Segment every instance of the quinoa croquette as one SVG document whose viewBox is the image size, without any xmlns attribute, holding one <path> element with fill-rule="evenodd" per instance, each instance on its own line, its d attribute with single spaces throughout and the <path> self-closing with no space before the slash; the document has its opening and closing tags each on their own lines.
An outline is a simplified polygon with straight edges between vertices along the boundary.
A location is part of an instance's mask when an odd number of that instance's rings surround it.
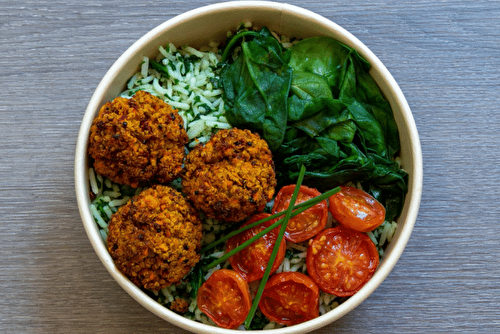
<svg viewBox="0 0 500 334">
<path fill-rule="evenodd" d="M 133 187 L 142 186 L 154 183 L 168 183 L 179 176 L 185 156 L 185 145 L 188 141 L 188 137 L 183 125 L 183 121 L 176 110 L 162 100 L 144 91 L 139 91 L 131 98 L 116 97 L 113 101 L 107 103 L 101 108 L 90 129 L 89 146 L 88 153 L 94 160 L 94 168 L 97 173 L 109 178 L 113 182 L 130 185 Z"/>
<path fill-rule="evenodd" d="M 220 130 L 204 145 L 198 145 L 187 155 L 182 180 L 183 191 L 196 208 L 207 216 L 226 222 L 238 222 L 263 209 L 266 203 L 272 199 L 275 191 L 276 181 L 272 154 L 265 140 L 261 139 L 259 135 L 250 131 L 233 128 L 229 130 Z"/>
<path fill-rule="evenodd" d="M 107 240 L 107 247 L 118 269 L 135 284 L 140 287 L 157 291 L 180 281 L 200 259 L 200 254 L 202 234 L 202 223 L 197 212 L 185 199 L 180 192 L 164 185 L 156 185 L 143 191 L 134 197 L 126 204 L 120 207 L 117 212 L 113 214 L 109 223 L 109 232 Z"/>
<path fill-rule="evenodd" d="M 183 314 L 188 312 L 189 308 L 189 302 L 185 299 L 178 297 L 176 297 L 171 303 L 169 307 L 171 310 L 179 314 Z"/>
</svg>

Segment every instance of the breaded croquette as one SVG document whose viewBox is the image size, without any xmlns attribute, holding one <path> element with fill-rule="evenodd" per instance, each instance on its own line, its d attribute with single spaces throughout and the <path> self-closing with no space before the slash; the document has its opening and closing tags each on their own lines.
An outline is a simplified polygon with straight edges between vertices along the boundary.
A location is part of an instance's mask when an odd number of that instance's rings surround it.
<svg viewBox="0 0 500 334">
<path fill-rule="evenodd" d="M 220 130 L 204 145 L 198 145 L 187 155 L 184 171 L 182 175 L 182 183 L 183 191 L 196 208 L 207 216 L 227 222 L 238 222 L 263 209 L 266 203 L 271 200 L 275 192 L 276 180 L 272 154 L 265 140 L 261 139 L 259 135 L 250 131 L 234 128 L 229 130 Z"/>
<path fill-rule="evenodd" d="M 185 199 L 180 192 L 164 185 L 155 185 L 134 196 L 128 203 L 120 207 L 117 212 L 112 215 L 109 224 L 109 233 L 107 239 L 107 247 L 118 269 L 135 284 L 140 287 L 157 291 L 180 281 L 200 259 L 200 254 L 202 234 L 202 223 L 196 210 Z"/>
<path fill-rule="evenodd" d="M 185 145 L 188 141 L 188 137 L 184 128 L 183 121 L 176 110 L 159 98 L 143 91 L 139 91 L 131 98 L 116 97 L 112 102 L 106 103 L 100 110 L 91 127 L 90 132 L 88 153 L 94 160 L 94 168 L 97 173 L 104 176 L 117 183 L 130 185 L 134 187 L 148 185 L 154 183 L 168 183 L 179 176 L 185 156 Z"/>
</svg>

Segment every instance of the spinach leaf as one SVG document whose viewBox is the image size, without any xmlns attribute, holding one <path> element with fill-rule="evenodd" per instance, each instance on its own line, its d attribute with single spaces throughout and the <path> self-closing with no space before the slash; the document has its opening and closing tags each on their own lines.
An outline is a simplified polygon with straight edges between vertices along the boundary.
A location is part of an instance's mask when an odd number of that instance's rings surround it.
<svg viewBox="0 0 500 334">
<path fill-rule="evenodd" d="M 302 40 L 293 46 L 289 63 L 295 71 L 299 71 L 313 73 L 324 78 L 332 90 L 334 97 L 338 97 L 340 84 L 343 81 L 344 69 L 348 64 L 351 50 L 334 39 L 329 37 L 319 36 Z"/>
<path fill-rule="evenodd" d="M 318 110 L 323 108 L 325 104 L 325 99 L 333 99 L 332 93 L 328 84 L 322 77 L 313 73 L 294 70 L 292 75 L 291 90 L 292 94 L 288 102 L 288 117 L 289 121 L 297 121 L 310 116 Z"/>
<path fill-rule="evenodd" d="M 390 104 L 384 97 L 372 76 L 366 71 L 358 70 L 365 67 L 358 63 L 356 77 L 357 88 L 355 94 L 355 99 L 360 102 L 367 111 L 373 115 L 380 125 L 383 133 L 385 136 L 385 141 L 387 153 L 386 156 L 389 158 L 394 156 L 400 149 L 399 135 L 398 130 Z M 361 62 L 361 58 L 359 56 L 353 59 L 356 62 Z"/>
<path fill-rule="evenodd" d="M 282 143 L 287 125 L 287 98 L 289 93 L 292 74 L 292 69 L 287 63 L 287 56 L 280 44 L 267 29 L 262 29 L 257 35 L 249 34 L 250 40 L 243 39 L 241 46 L 241 53 L 236 61 L 224 67 L 221 74 L 221 83 L 224 90 L 227 104 L 229 108 L 226 112 L 226 117 L 232 126 L 246 128 L 259 132 L 268 143 L 272 150 L 276 150 Z"/>
<path fill-rule="evenodd" d="M 348 120 L 352 118 L 346 104 L 339 100 L 328 99 L 323 101 L 327 107 L 317 112 L 312 116 L 306 119 L 293 123 L 293 126 L 303 131 L 311 137 L 315 137 L 331 126 Z"/>
<path fill-rule="evenodd" d="M 367 151 L 371 151 L 383 156 L 387 156 L 385 135 L 378 121 L 357 101 L 355 100 L 348 104 L 348 108 L 358 129 L 357 133 L 360 137 L 361 143 Z"/>
<path fill-rule="evenodd" d="M 366 63 L 357 53 L 353 52 L 346 70 L 340 91 L 339 99 L 345 102 L 348 106 L 359 128 L 364 141 L 363 145 L 368 148 L 381 155 L 389 158 L 399 151 L 399 135 L 390 104 L 386 101 L 371 75 L 367 72 Z"/>
<path fill-rule="evenodd" d="M 293 69 L 292 88 L 290 92 L 289 103 L 288 127 L 281 147 L 274 152 L 277 174 L 281 186 L 287 184 L 295 180 L 302 164 L 307 168 L 305 183 L 321 190 L 350 182 L 359 182 L 363 187 L 386 207 L 386 220 L 392 220 L 400 214 L 407 190 L 407 175 L 394 160 L 394 156 L 399 150 L 399 135 L 390 105 L 369 73 L 369 64 L 355 51 L 328 37 L 315 37 L 301 41 L 291 48 L 289 63 Z M 325 83 L 332 94 L 325 94 Z"/>
<path fill-rule="evenodd" d="M 394 220 L 401 212 L 407 190 L 407 175 L 396 162 L 373 154 L 365 154 L 356 143 L 344 143 L 322 137 L 318 137 L 313 139 L 309 139 L 303 146 L 303 150 L 296 150 L 295 154 L 284 157 L 279 155 L 276 159 L 278 178 L 281 186 L 289 183 L 296 178 L 298 174 L 296 166 L 305 165 L 307 169 L 306 176 L 304 183 L 321 191 L 325 191 L 333 187 L 351 182 L 360 182 L 364 190 L 370 193 L 386 207 L 386 220 Z"/>
<path fill-rule="evenodd" d="M 191 270 L 187 276 L 187 280 L 189 285 L 191 286 L 191 290 L 190 294 L 191 298 L 197 299 L 198 290 L 205 281 L 204 277 L 205 273 L 202 268 L 217 259 L 215 256 L 209 256 L 201 259 Z"/>
<path fill-rule="evenodd" d="M 262 330 L 266 325 L 270 323 L 270 320 L 265 317 L 259 310 L 254 316 L 250 325 L 249 330 Z"/>
</svg>

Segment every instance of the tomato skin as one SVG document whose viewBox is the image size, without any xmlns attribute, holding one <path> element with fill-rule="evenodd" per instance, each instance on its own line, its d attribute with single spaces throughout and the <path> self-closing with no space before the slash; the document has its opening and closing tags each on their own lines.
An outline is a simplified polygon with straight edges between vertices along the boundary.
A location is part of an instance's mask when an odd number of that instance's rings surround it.
<svg viewBox="0 0 500 334">
<path fill-rule="evenodd" d="M 308 273 L 311 278 L 323 291 L 337 296 L 344 297 L 353 295 L 367 283 L 373 275 L 379 264 L 379 255 L 376 247 L 367 234 L 349 229 L 341 225 L 336 227 L 326 229 L 316 236 L 310 244 L 307 251 L 306 262 Z"/>
<path fill-rule="evenodd" d="M 237 272 L 227 269 L 221 269 L 212 273 L 208 280 L 202 284 L 198 291 L 197 300 L 199 309 L 214 321 L 218 326 L 230 329 L 234 329 L 240 326 L 245 320 L 251 308 L 251 299 L 248 284 Z"/>
<path fill-rule="evenodd" d="M 278 236 L 280 227 L 278 226 L 250 245 L 228 259 L 233 269 L 239 273 L 248 283 L 262 278 L 265 271 Z M 228 239 L 226 246 L 227 253 L 275 222 L 275 220 L 272 220 L 251 228 Z M 286 240 L 282 238 L 278 252 L 272 267 L 272 272 L 276 271 L 283 261 L 285 256 L 286 248 Z M 249 219 L 242 227 L 270 216 L 270 214 L 264 213 L 260 213 Z"/>
<path fill-rule="evenodd" d="M 329 197 L 329 210 L 333 217 L 341 224 L 357 231 L 364 232 L 372 231 L 373 230 L 384 222 L 385 216 L 385 210 L 384 206 L 369 194 L 358 188 L 346 186 L 341 186 L 341 191 Z"/>
<path fill-rule="evenodd" d="M 328 218 L 328 205 L 326 200 L 325 200 L 308 209 L 300 214 L 290 219 L 285 232 L 285 239 L 291 242 L 297 243 L 305 241 L 316 235 L 318 233 L 325 228 Z M 276 197 L 272 210 L 273 214 L 286 210 L 288 207 L 293 193 L 295 189 L 295 185 L 289 185 L 281 188 Z M 301 185 L 299 193 L 295 205 L 320 195 L 322 195 L 318 190 Z"/>
<path fill-rule="evenodd" d="M 306 275 L 299 272 L 283 272 L 271 276 L 265 287 L 260 301 L 259 302 L 259 307 L 263 314 L 270 320 L 283 325 L 292 325 L 304 322 L 310 320 L 319 316 L 319 289 L 312 279 Z"/>
</svg>

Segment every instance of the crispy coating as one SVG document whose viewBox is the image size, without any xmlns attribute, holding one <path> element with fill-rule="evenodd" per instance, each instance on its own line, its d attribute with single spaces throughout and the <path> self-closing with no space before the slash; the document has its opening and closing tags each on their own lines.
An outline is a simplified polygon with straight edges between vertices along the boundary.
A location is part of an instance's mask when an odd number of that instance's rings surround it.
<svg viewBox="0 0 500 334">
<path fill-rule="evenodd" d="M 189 302 L 186 300 L 182 298 L 176 297 L 172 302 L 169 308 L 173 311 L 179 314 L 183 314 L 189 311 Z"/>
<path fill-rule="evenodd" d="M 90 130 L 88 154 L 94 159 L 94 168 L 97 173 L 102 175 L 117 183 L 130 185 L 133 187 L 142 186 L 152 183 L 168 183 L 180 175 L 185 154 L 185 145 L 188 141 L 188 137 L 183 125 L 183 121 L 177 111 L 160 99 L 144 91 L 139 91 L 130 99 L 118 97 L 104 105 L 93 122 Z"/>
<path fill-rule="evenodd" d="M 202 234 L 202 224 L 197 212 L 185 199 L 181 193 L 167 186 L 161 185 L 156 185 L 143 191 L 134 197 L 126 204 L 120 207 L 112 216 L 109 223 L 109 232 L 107 240 L 107 247 L 118 269 L 134 283 L 138 286 L 157 291 L 181 280 L 200 259 L 200 254 Z"/>
<path fill-rule="evenodd" d="M 228 222 L 238 222 L 258 211 L 262 210 L 266 203 L 271 200 L 275 192 L 276 180 L 272 154 L 265 140 L 261 139 L 259 135 L 250 131 L 233 128 L 229 130 L 220 130 L 204 145 L 198 145 L 187 155 L 184 171 L 182 175 L 182 184 L 184 193 L 197 209 L 203 212 L 206 216 Z"/>
</svg>

